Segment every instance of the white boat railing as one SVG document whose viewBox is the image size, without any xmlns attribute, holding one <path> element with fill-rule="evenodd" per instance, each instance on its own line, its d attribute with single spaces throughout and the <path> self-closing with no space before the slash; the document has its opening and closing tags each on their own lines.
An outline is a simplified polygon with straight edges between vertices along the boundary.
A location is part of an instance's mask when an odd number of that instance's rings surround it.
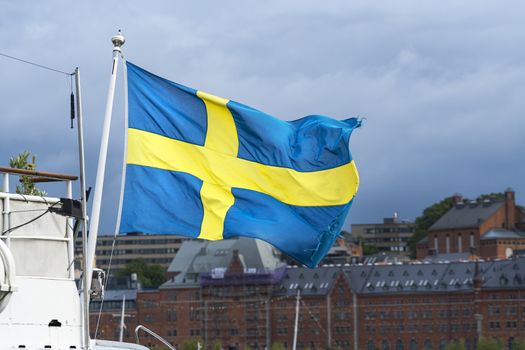
<svg viewBox="0 0 525 350">
<path fill-rule="evenodd" d="M 3 205 L 2 212 L 2 228 L 1 232 L 6 234 L 0 235 L 0 239 L 4 240 L 5 244 L 9 247 L 11 244 L 11 240 L 16 238 L 10 234 L 13 228 L 12 221 L 12 215 L 20 211 L 12 209 L 12 200 L 37 203 L 49 204 L 58 202 L 59 198 L 19 194 L 10 192 L 10 175 L 21 177 L 22 176 L 29 176 L 33 182 L 65 182 L 66 186 L 66 198 L 72 199 L 72 182 L 78 179 L 78 176 L 62 174 L 30 170 L 0 167 L 0 171 L 3 175 L 3 185 L 0 194 L 0 199 Z M 74 253 L 73 218 L 66 218 L 65 236 L 63 238 L 40 236 L 32 236 L 26 237 L 22 235 L 17 235 L 16 239 L 26 239 L 55 241 L 60 240 L 66 242 L 67 246 L 67 257 L 70 264 L 74 263 Z M 74 269 L 70 268 L 68 274 L 68 278 L 74 279 Z"/>
<path fill-rule="evenodd" d="M 138 325 L 135 329 L 135 332 L 137 344 L 141 344 L 140 343 L 138 332 L 141 330 L 149 334 L 155 338 L 171 350 L 175 350 L 177 349 L 159 335 L 142 325 Z"/>
</svg>

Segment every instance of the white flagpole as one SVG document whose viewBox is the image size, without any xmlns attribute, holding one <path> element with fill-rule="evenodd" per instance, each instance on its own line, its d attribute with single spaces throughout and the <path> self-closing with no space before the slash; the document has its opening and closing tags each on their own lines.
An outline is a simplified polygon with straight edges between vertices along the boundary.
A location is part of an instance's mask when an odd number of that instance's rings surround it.
<svg viewBox="0 0 525 350">
<path fill-rule="evenodd" d="M 122 212 L 123 200 L 125 184 L 126 175 L 127 153 L 128 125 L 128 89 L 127 74 L 126 59 L 122 56 L 123 62 L 123 67 L 124 89 L 124 111 L 125 109 L 124 118 L 124 128 L 125 132 L 124 137 L 124 146 L 122 166 L 121 184 L 119 201 L 117 217 L 115 228 L 114 237 L 116 238 L 119 233 Z"/>
<path fill-rule="evenodd" d="M 98 163 L 96 180 L 90 222 L 88 243 L 87 262 L 86 271 L 89 281 L 85 290 L 89 292 L 91 285 L 91 277 L 96 247 L 102 196 L 108 145 L 113 105 L 116 79 L 118 64 L 118 60 L 121 53 L 121 47 L 125 42 L 125 39 L 119 30 L 119 33 L 111 39 L 114 46 L 113 51 L 113 59 L 112 68 L 106 106 Z"/>
</svg>

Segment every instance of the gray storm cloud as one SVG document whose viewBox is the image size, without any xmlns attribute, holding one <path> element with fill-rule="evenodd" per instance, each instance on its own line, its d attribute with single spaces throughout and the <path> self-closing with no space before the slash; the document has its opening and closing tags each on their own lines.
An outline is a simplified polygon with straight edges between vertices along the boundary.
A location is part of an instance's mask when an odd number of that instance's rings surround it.
<svg viewBox="0 0 525 350">
<path fill-rule="evenodd" d="M 97 1 L 86 4 L 66 4 L 61 2 L 29 3 L 1 1 L 0 21 L 0 52 L 70 71 L 80 66 L 83 86 L 88 184 L 93 186 L 111 61 L 110 38 L 120 27 L 128 39 L 123 51 L 128 60 L 169 79 L 247 104 L 287 120 L 310 114 L 322 114 L 340 118 L 355 116 L 366 117 L 366 123 L 352 136 L 351 149 L 361 175 L 361 187 L 346 223 L 377 221 L 397 210 L 403 218 L 415 218 L 424 207 L 458 191 L 469 197 L 513 187 L 519 203 L 523 203 L 525 166 L 523 160 L 525 119 L 521 117 L 524 109 L 525 51 L 522 46 L 525 30 L 521 15 L 524 6 L 518 2 L 489 5 L 473 1 L 428 3 L 403 1 L 374 4 L 368 2 L 264 1 L 191 3 L 177 1 L 112 3 Z M 77 174 L 75 131 L 70 130 L 68 122 L 70 78 L 0 58 L 0 164 L 7 164 L 9 157 L 27 149 L 39 155 L 39 169 Z M 114 224 L 122 158 L 123 85 L 118 81 L 101 232 L 112 233 Z"/>
</svg>

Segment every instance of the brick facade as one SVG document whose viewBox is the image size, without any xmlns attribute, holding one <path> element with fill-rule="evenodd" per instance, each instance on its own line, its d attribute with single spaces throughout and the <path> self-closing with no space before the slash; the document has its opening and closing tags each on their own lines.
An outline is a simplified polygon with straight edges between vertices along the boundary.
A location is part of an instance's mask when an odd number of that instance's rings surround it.
<svg viewBox="0 0 525 350">
<path fill-rule="evenodd" d="M 136 312 L 138 322 L 153 330 L 177 347 L 189 339 L 198 339 L 209 348 L 218 340 L 224 349 L 264 349 L 277 342 L 291 349 L 293 341 L 295 314 L 298 290 L 300 295 L 298 349 L 426 349 L 441 349 L 449 342 L 464 339 L 471 350 L 479 336 L 498 337 L 505 345 L 525 335 L 525 257 L 499 261 L 440 264 L 422 264 L 351 266 L 328 266 L 316 269 L 290 268 L 269 272 L 244 271 L 232 268 L 224 272 L 224 276 L 200 275 L 199 284 L 189 288 L 171 287 L 137 293 Z M 115 333 L 115 323 L 101 323 L 106 338 Z M 141 344 L 158 345 L 152 338 L 142 338 Z"/>
<path fill-rule="evenodd" d="M 509 256 L 509 252 L 516 250 L 525 249 L 525 235 L 517 230 L 523 229 L 525 214 L 515 203 L 515 193 L 509 189 L 505 192 L 503 200 L 487 199 L 479 201 L 467 201 L 458 195 L 454 197 L 455 202 L 453 207 L 429 229 L 427 237 L 416 244 L 416 259 L 422 259 L 431 254 L 468 253 L 472 252 L 483 258 L 505 258 Z M 500 230 L 499 236 L 487 237 L 486 233 Z"/>
</svg>

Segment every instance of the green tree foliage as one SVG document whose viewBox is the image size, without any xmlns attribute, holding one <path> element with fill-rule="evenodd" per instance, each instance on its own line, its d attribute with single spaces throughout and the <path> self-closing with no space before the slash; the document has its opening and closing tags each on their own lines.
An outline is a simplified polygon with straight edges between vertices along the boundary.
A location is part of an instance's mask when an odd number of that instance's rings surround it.
<svg viewBox="0 0 525 350">
<path fill-rule="evenodd" d="M 285 350 L 285 348 L 283 344 L 279 342 L 273 342 L 271 346 L 271 350 Z"/>
<path fill-rule="evenodd" d="M 26 150 L 19 154 L 18 156 L 10 158 L 9 163 L 11 168 L 27 170 L 36 170 L 36 155 L 32 155 L 31 152 Z M 38 189 L 33 182 L 29 176 L 20 176 L 21 185 L 16 185 L 16 193 L 21 194 L 28 195 L 45 196 L 47 193 Z M 28 161 L 31 155 L 31 162 Z"/>
<path fill-rule="evenodd" d="M 478 342 L 478 346 L 477 349 L 480 350 L 500 350 L 504 349 L 504 347 L 502 343 L 499 339 L 495 338 L 493 338 L 481 337 Z"/>
<path fill-rule="evenodd" d="M 482 201 L 486 199 L 495 200 L 505 200 L 505 193 L 501 192 L 496 193 L 492 192 L 494 193 L 480 195 L 480 196 L 475 199 L 478 201 Z M 520 205 L 516 205 L 516 207 L 523 211 L 525 210 L 525 208 L 524 207 Z"/>
<path fill-rule="evenodd" d="M 466 350 L 465 341 L 466 340 L 462 339 L 458 342 L 459 341 L 454 341 L 446 345 L 445 350 Z"/>
<path fill-rule="evenodd" d="M 363 255 L 368 256 L 366 255 L 371 255 L 375 254 L 379 252 L 379 248 L 375 245 L 371 244 L 366 244 L 364 241 L 363 237 L 359 237 L 358 240 L 363 249 Z"/>
<path fill-rule="evenodd" d="M 197 350 L 199 346 L 198 342 L 202 348 L 203 349 L 205 348 L 201 339 L 195 338 L 193 339 L 187 340 L 177 349 L 180 350 Z"/>
<path fill-rule="evenodd" d="M 477 350 L 501 350 L 506 349 L 502 341 L 498 338 L 493 338 L 481 337 L 478 342 Z M 463 338 L 460 342 L 452 342 L 448 344 L 445 348 L 445 350 L 466 350 L 465 342 Z M 518 339 L 513 342 L 512 350 L 525 350 L 525 339 Z"/>
<path fill-rule="evenodd" d="M 213 343 L 212 348 L 212 350 L 220 350 L 222 349 L 222 345 L 220 341 L 216 339 Z"/>
<path fill-rule="evenodd" d="M 163 267 L 155 264 L 149 265 L 141 258 L 138 259 L 135 259 L 128 263 L 125 268 L 121 270 L 117 273 L 117 277 L 129 277 L 132 273 L 136 273 L 139 281 L 144 288 L 155 288 L 162 284 L 165 280 L 165 271 Z"/>
<path fill-rule="evenodd" d="M 422 215 L 416 218 L 415 223 L 416 228 L 413 236 L 409 239 L 408 243 L 411 252 L 412 258 L 415 258 L 416 248 L 416 243 L 422 239 L 427 236 L 428 230 L 431 226 L 449 210 L 453 207 L 453 197 L 447 197 L 439 202 L 432 205 L 424 209 Z"/>
<path fill-rule="evenodd" d="M 477 197 L 476 200 L 478 201 L 482 201 L 486 199 L 495 200 L 504 200 L 505 198 L 505 194 L 503 193 L 492 193 L 488 194 L 483 194 Z"/>
<path fill-rule="evenodd" d="M 513 342 L 513 346 L 512 349 L 515 350 L 525 350 L 525 338 L 521 338 L 523 339 L 518 339 Z"/>
</svg>

